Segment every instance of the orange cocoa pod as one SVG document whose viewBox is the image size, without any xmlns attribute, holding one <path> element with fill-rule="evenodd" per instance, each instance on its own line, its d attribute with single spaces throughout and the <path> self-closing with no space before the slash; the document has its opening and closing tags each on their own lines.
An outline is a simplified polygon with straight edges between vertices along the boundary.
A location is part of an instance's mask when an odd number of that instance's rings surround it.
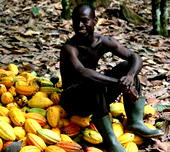
<svg viewBox="0 0 170 152">
<path fill-rule="evenodd" d="M 40 114 L 38 113 L 28 112 L 30 113 L 26 113 L 25 116 L 26 119 L 33 119 L 37 121 L 42 127 L 46 125 L 46 118 Z"/>
<path fill-rule="evenodd" d="M 56 144 L 56 145 L 61 148 L 65 150 L 67 152 L 84 152 L 82 146 L 75 142 L 63 141 L 61 141 Z"/>
<path fill-rule="evenodd" d="M 1 97 L 1 102 L 6 105 L 7 104 L 12 103 L 14 100 L 13 96 L 10 92 L 6 92 L 2 94 Z"/>
<path fill-rule="evenodd" d="M 66 152 L 64 149 L 59 147 L 55 145 L 52 145 L 48 146 L 45 150 L 45 152 Z"/>
<path fill-rule="evenodd" d="M 7 88 L 9 88 L 14 85 L 14 80 L 13 76 L 4 76 L 6 77 L 1 77 L 0 80 L 0 84 L 4 84 Z"/>
<path fill-rule="evenodd" d="M 74 123 L 70 123 L 70 124 L 62 128 L 61 127 L 61 131 L 62 133 L 67 135 L 71 137 L 79 134 L 81 128 L 80 127 L 80 126 Z"/>
<path fill-rule="evenodd" d="M 5 85 L 4 84 L 0 84 L 0 97 L 3 93 L 7 92 L 7 89 Z"/>
<path fill-rule="evenodd" d="M 3 148 L 3 141 L 0 137 L 0 152 Z"/>
</svg>

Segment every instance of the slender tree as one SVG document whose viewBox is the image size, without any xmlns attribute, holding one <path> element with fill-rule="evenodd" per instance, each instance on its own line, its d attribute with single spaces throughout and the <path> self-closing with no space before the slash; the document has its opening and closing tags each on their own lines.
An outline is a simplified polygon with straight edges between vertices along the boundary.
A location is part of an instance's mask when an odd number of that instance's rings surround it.
<svg viewBox="0 0 170 152">
<path fill-rule="evenodd" d="M 166 36 L 168 36 L 167 23 L 168 25 L 168 0 L 152 0 L 152 17 L 153 29 L 153 33 L 156 34 Z"/>
</svg>

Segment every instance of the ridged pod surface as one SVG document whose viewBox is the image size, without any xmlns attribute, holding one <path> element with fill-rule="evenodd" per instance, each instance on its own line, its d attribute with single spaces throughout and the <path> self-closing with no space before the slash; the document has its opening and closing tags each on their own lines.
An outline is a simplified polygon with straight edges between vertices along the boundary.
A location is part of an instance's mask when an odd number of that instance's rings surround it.
<svg viewBox="0 0 170 152">
<path fill-rule="evenodd" d="M 32 133 L 37 134 L 37 130 L 42 129 L 41 125 L 35 120 L 33 119 L 26 119 L 24 127 L 27 133 Z"/>
<path fill-rule="evenodd" d="M 61 141 L 61 137 L 58 135 L 59 134 L 49 129 L 40 129 L 38 130 L 37 131 L 38 136 L 42 138 L 45 142 L 47 144 L 54 144 L 60 141 Z"/>
<path fill-rule="evenodd" d="M 10 109 L 8 114 L 11 120 L 15 125 L 16 126 L 23 126 L 25 122 L 25 118 L 24 113 L 20 110 L 22 109 L 16 108 L 12 108 Z"/>
<path fill-rule="evenodd" d="M 16 138 L 13 127 L 11 125 L 4 121 L 0 121 L 0 137 L 3 139 L 9 141 L 7 140 L 11 140 L 12 141 L 16 139 Z"/>
<path fill-rule="evenodd" d="M 67 152 L 84 152 L 82 148 L 82 146 L 75 142 L 61 141 L 56 144 L 56 145 L 63 149 Z"/>
<path fill-rule="evenodd" d="M 27 136 L 27 142 L 30 146 L 31 145 L 38 147 L 41 151 L 45 150 L 47 146 L 46 145 L 43 139 L 36 135 L 31 133 L 28 133 Z"/>
<path fill-rule="evenodd" d="M 57 127 L 60 119 L 60 110 L 58 106 L 52 106 L 48 108 L 47 111 L 47 120 L 50 126 L 53 127 Z"/>
<path fill-rule="evenodd" d="M 22 152 L 41 152 L 41 150 L 35 146 L 25 146 L 19 151 Z"/>
<path fill-rule="evenodd" d="M 52 145 L 48 146 L 45 150 L 45 152 L 66 152 L 64 149 L 59 147 L 55 145 Z"/>
</svg>

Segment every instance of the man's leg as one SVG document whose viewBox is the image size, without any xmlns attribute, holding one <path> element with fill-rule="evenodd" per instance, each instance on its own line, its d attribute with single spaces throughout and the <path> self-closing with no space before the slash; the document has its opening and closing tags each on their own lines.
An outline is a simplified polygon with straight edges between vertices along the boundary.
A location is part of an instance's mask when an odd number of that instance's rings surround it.
<svg viewBox="0 0 170 152">
<path fill-rule="evenodd" d="M 126 93 L 123 94 L 124 104 L 125 109 L 127 117 L 126 131 L 127 130 L 132 131 L 137 134 L 144 137 L 156 137 L 160 136 L 164 134 L 163 131 L 156 129 L 154 130 L 147 127 L 145 125 L 143 121 L 144 107 L 145 101 L 145 97 L 140 95 L 141 93 L 139 92 L 137 84 L 139 84 L 138 82 L 135 86 L 137 91 L 140 96 L 138 100 L 137 101 L 132 98 L 130 94 Z M 138 79 L 137 81 L 139 81 Z"/>
<path fill-rule="evenodd" d="M 118 141 L 116 136 L 115 135 L 113 130 L 112 125 L 109 114 L 108 113 L 108 109 L 106 105 L 105 97 L 103 93 L 98 93 L 100 94 L 96 94 L 96 99 L 97 103 L 96 107 L 98 108 L 94 111 L 93 116 L 93 121 L 96 127 L 100 133 L 103 138 L 103 142 L 106 147 L 107 151 L 110 152 L 125 152 L 125 150 L 122 146 Z"/>
</svg>

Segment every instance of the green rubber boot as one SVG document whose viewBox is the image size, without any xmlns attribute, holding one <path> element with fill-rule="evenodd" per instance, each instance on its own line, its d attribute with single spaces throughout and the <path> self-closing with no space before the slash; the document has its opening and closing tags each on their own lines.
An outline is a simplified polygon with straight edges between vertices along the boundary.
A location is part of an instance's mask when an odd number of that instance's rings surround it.
<svg viewBox="0 0 170 152">
<path fill-rule="evenodd" d="M 105 116 L 100 119 L 94 119 L 94 123 L 100 133 L 103 138 L 103 141 L 106 146 L 108 152 L 125 152 L 125 150 L 122 146 L 118 141 L 117 138 L 114 133 L 113 130 L 109 115 L 107 115 Z"/>
<path fill-rule="evenodd" d="M 154 130 L 147 127 L 145 125 L 143 121 L 144 108 L 145 98 L 144 96 L 141 96 L 136 102 L 128 101 L 125 98 L 124 101 L 124 105 L 127 117 L 127 121 L 126 130 L 128 130 L 134 132 L 134 133 L 139 135 L 143 137 L 158 137 L 163 135 L 165 133 L 161 130 L 157 129 Z"/>
</svg>

